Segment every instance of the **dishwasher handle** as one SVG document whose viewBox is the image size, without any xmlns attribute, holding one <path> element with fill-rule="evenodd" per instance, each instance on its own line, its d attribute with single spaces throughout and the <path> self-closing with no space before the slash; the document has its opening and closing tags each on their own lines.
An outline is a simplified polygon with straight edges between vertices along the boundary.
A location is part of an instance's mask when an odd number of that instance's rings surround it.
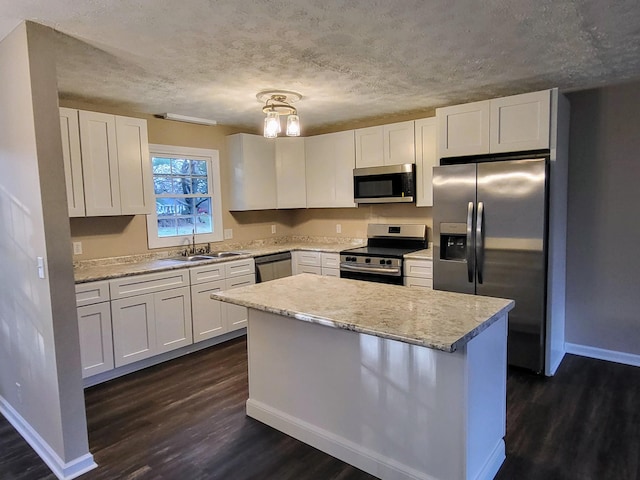
<svg viewBox="0 0 640 480">
<path fill-rule="evenodd" d="M 281 252 L 283 253 L 278 253 L 263 255 L 255 257 L 255 264 L 258 265 L 266 264 L 280 261 L 291 260 L 292 256 L 291 257 L 291 252 Z"/>
</svg>

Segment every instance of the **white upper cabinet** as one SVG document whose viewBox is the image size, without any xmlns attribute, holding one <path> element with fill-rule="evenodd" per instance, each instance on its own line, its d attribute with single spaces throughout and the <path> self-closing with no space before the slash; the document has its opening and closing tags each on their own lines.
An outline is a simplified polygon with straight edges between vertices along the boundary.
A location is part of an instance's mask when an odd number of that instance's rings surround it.
<svg viewBox="0 0 640 480">
<path fill-rule="evenodd" d="M 537 92 L 436 109 L 438 129 L 439 158 L 548 149 L 550 144 L 550 124 L 551 90 Z"/>
<path fill-rule="evenodd" d="M 432 184 L 433 172 L 433 167 L 438 164 L 437 147 L 436 122 L 435 117 L 415 121 L 415 139 L 417 190 L 416 206 L 433 206 L 433 188 Z"/>
<path fill-rule="evenodd" d="M 414 121 L 407 121 L 355 130 L 356 154 L 356 168 L 377 166 L 415 163 Z"/>
<path fill-rule="evenodd" d="M 307 206 L 311 208 L 355 207 L 353 192 L 353 169 L 355 165 L 355 151 L 354 130 L 340 132 L 314 136 L 305 138 Z"/>
<path fill-rule="evenodd" d="M 79 117 L 86 213 L 87 216 L 121 215 L 119 175 L 118 170 L 115 116 L 97 112 L 79 111 Z"/>
<path fill-rule="evenodd" d="M 355 144 L 356 168 L 363 168 L 384 165 L 384 135 L 382 126 L 375 126 L 373 127 L 363 128 L 355 130 Z"/>
<path fill-rule="evenodd" d="M 117 145 L 118 172 L 120 191 L 121 212 L 123 215 L 146 214 L 151 213 L 154 207 L 153 192 L 153 183 L 150 166 L 147 125 L 146 120 L 137 118 L 115 116 Z"/>
<path fill-rule="evenodd" d="M 277 184 L 277 209 L 298 208 L 306 208 L 305 159 L 305 139 L 301 137 L 281 137 L 275 139 L 276 184 Z"/>
<path fill-rule="evenodd" d="M 490 150 L 489 124 L 490 120 L 490 101 L 481 101 L 467 104 L 435 109 L 439 135 L 439 157 L 451 157 L 469 155 L 488 154 Z"/>
<path fill-rule="evenodd" d="M 242 134 L 234 134 L 226 138 L 228 155 L 230 160 L 231 199 L 229 210 L 234 211 L 277 209 L 277 184 L 275 160 L 275 143 L 271 140 L 258 135 Z"/>
<path fill-rule="evenodd" d="M 153 206 L 151 167 L 148 156 L 147 120 L 65 108 L 60 108 L 60 116 L 63 152 L 69 213 L 70 217 L 145 214 L 152 212 Z"/>
<path fill-rule="evenodd" d="M 497 153 L 545 149 L 549 148 L 550 130 L 551 90 L 536 92 L 491 100 L 491 130 L 490 149 L 491 153 Z"/>
<path fill-rule="evenodd" d="M 67 198 L 70 217 L 85 217 L 84 189 L 83 187 L 82 168 L 82 161 L 80 147 L 80 139 L 78 119 L 78 111 L 74 109 L 64 108 L 60 108 L 60 116 L 63 156 Z"/>
</svg>

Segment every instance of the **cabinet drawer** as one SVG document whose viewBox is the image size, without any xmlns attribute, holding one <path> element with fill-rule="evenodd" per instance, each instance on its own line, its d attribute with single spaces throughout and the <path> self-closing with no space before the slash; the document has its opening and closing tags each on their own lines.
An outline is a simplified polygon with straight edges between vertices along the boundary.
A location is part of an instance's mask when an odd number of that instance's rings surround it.
<svg viewBox="0 0 640 480">
<path fill-rule="evenodd" d="M 225 277 L 227 278 L 234 277 L 251 274 L 255 275 L 255 263 L 252 257 L 248 259 L 226 262 L 223 264 L 225 269 Z"/>
<path fill-rule="evenodd" d="M 319 275 L 323 274 L 322 273 L 322 268 L 319 266 L 306 265 L 302 265 L 298 264 L 296 271 L 296 274 L 307 273 Z"/>
<path fill-rule="evenodd" d="M 433 289 L 433 282 L 431 278 L 405 277 L 404 281 L 404 285 L 410 287 L 417 287 L 428 288 Z"/>
<path fill-rule="evenodd" d="M 91 282 L 75 285 L 76 297 L 76 302 L 78 307 L 109 301 L 110 300 L 109 291 L 109 281 L 99 281 L 97 282 Z"/>
<path fill-rule="evenodd" d="M 236 277 L 228 278 L 225 281 L 225 289 L 227 290 L 241 287 L 249 285 L 255 284 L 255 277 L 254 273 L 249 275 L 245 275 Z"/>
<path fill-rule="evenodd" d="M 189 286 L 189 271 L 185 269 L 163 272 L 133 276 L 112 280 L 110 282 L 110 291 L 112 299 L 117 299 L 182 287 Z"/>
<path fill-rule="evenodd" d="M 191 268 L 189 271 L 191 283 L 192 285 L 197 284 L 224 279 L 225 277 L 225 267 L 224 263 L 215 263 Z"/>
<path fill-rule="evenodd" d="M 324 268 L 323 266 L 322 271 L 322 275 L 325 276 L 340 277 L 340 272 L 339 268 Z"/>
<path fill-rule="evenodd" d="M 323 269 L 327 268 L 331 268 L 335 269 L 339 268 L 340 258 L 339 253 L 321 253 L 321 265 Z"/>
<path fill-rule="evenodd" d="M 432 261 L 424 260 L 405 260 L 405 276 L 409 277 L 432 278 L 432 273 L 433 265 Z"/>
<path fill-rule="evenodd" d="M 297 251 L 296 254 L 296 261 L 298 265 L 321 266 L 321 253 L 314 251 Z"/>
</svg>

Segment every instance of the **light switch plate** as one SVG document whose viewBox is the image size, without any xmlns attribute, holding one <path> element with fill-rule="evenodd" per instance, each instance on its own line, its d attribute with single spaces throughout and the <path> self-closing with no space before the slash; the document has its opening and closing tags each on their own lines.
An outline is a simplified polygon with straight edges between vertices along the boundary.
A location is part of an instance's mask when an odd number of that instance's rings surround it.
<svg viewBox="0 0 640 480">
<path fill-rule="evenodd" d="M 233 230 L 231 229 L 224 229 L 224 239 L 232 239 L 233 237 Z"/>
<path fill-rule="evenodd" d="M 341 233 L 341 224 L 336 224 L 336 233 Z"/>
<path fill-rule="evenodd" d="M 271 233 L 274 234 L 276 233 L 276 226 L 277 225 L 273 224 L 271 226 Z"/>
<path fill-rule="evenodd" d="M 82 242 L 78 242 L 80 241 L 76 242 L 73 242 L 73 253 L 74 255 L 78 255 L 83 253 L 82 244 Z"/>
</svg>

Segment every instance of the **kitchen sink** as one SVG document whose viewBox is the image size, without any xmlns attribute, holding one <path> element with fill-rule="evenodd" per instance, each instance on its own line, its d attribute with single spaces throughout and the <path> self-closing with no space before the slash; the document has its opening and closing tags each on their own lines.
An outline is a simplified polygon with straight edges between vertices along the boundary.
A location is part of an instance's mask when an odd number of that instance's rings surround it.
<svg viewBox="0 0 640 480">
<path fill-rule="evenodd" d="M 213 252 L 205 254 L 183 256 L 179 256 L 169 257 L 164 260 L 191 262 L 208 260 L 217 259 L 236 256 L 244 254 L 240 252 L 220 251 L 222 252 Z"/>
</svg>

